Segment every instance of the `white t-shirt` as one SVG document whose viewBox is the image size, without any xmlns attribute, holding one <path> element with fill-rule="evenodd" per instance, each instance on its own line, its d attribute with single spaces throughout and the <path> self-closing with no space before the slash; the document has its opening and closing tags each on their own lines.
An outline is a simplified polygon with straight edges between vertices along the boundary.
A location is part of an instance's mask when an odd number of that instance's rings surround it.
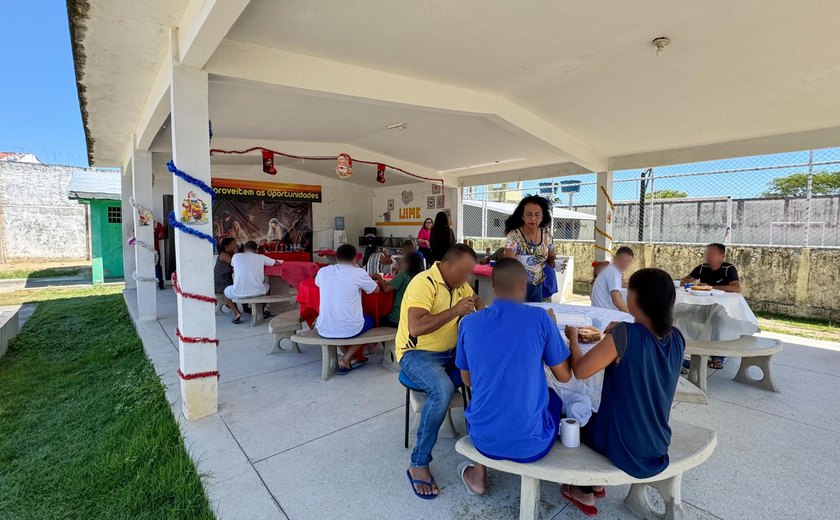
<svg viewBox="0 0 840 520">
<path fill-rule="evenodd" d="M 591 302 L 592 306 L 606 309 L 618 310 L 612 300 L 611 291 L 621 291 L 622 287 L 622 273 L 611 263 L 597 276 L 593 285 L 591 295 Z"/>
<path fill-rule="evenodd" d="M 229 297 L 238 298 L 244 298 L 263 295 L 267 294 L 268 289 L 265 283 L 264 267 L 274 265 L 275 260 L 263 255 L 247 251 L 242 253 L 237 253 L 233 255 L 231 262 L 233 269 L 233 288 Z"/>
<path fill-rule="evenodd" d="M 316 322 L 316 328 L 321 336 L 329 338 L 350 338 L 360 333 L 364 325 L 364 321 L 360 290 L 364 290 L 367 294 L 374 292 L 378 286 L 376 281 L 370 278 L 369 274 L 362 268 L 347 264 L 335 264 L 320 269 L 316 275 L 315 282 L 320 290 L 320 306 L 319 315 Z"/>
</svg>

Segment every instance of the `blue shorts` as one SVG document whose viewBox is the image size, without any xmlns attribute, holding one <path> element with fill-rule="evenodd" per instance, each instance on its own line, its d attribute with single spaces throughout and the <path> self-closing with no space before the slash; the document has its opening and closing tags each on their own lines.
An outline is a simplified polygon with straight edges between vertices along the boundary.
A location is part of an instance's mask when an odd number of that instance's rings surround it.
<svg viewBox="0 0 840 520">
<path fill-rule="evenodd" d="M 369 315 L 363 315 L 364 321 L 363 326 L 361 330 L 355 337 L 360 335 L 376 327 L 375 319 Z"/>
</svg>

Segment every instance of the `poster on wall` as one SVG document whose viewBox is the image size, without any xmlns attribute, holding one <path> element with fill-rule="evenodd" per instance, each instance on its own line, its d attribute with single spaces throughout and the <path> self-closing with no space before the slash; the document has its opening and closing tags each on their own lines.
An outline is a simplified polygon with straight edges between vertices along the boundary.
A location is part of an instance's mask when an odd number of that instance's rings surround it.
<svg viewBox="0 0 840 520">
<path fill-rule="evenodd" d="M 321 202 L 321 186 L 288 184 L 213 178 L 212 187 L 216 195 L 213 207 L 213 236 L 220 241 L 226 237 L 232 237 L 241 245 L 250 240 L 256 241 L 262 252 L 312 252 L 312 202 Z"/>
</svg>

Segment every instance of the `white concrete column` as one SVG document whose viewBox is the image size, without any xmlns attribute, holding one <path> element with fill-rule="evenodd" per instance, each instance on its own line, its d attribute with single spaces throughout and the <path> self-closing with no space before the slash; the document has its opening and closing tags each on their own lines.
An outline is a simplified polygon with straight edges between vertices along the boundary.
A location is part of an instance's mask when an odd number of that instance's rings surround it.
<svg viewBox="0 0 840 520">
<path fill-rule="evenodd" d="M 135 238 L 139 241 L 134 247 L 136 270 L 139 279 L 137 283 L 138 318 L 142 321 L 149 321 L 157 319 L 156 312 L 157 283 L 151 280 L 155 278 L 155 262 L 154 253 L 139 244 L 140 242 L 154 246 L 154 223 L 150 221 L 149 225 L 140 225 L 139 212 L 129 205 L 127 206 L 133 216 Z M 145 208 L 152 208 L 152 172 L 151 151 L 133 150 L 132 157 L 132 175 L 133 197 L 136 204 Z"/>
<path fill-rule="evenodd" d="M 606 234 L 612 236 L 614 211 L 609 202 L 612 197 L 613 187 L 613 171 L 597 172 L 597 188 L 596 219 L 595 226 Z M 595 230 L 595 259 L 598 261 L 610 261 L 612 256 L 610 252 L 604 250 L 612 250 L 612 240 Z"/>
<path fill-rule="evenodd" d="M 131 168 L 130 164 L 122 169 L 121 182 L 122 235 L 123 261 L 123 269 L 125 285 L 125 289 L 136 289 L 136 283 L 132 275 L 136 269 L 136 264 L 134 246 L 128 245 L 128 242 L 134 234 L 134 221 L 132 216 L 133 210 L 129 202 L 129 198 L 131 198 L 133 193 L 133 189 Z"/>
<path fill-rule="evenodd" d="M 206 72 L 185 68 L 173 60 L 171 79 L 171 122 L 173 161 L 178 169 L 207 184 L 211 185 L 208 126 L 208 76 Z M 187 343 L 179 341 L 181 381 L 182 409 L 187 420 L 193 420 L 215 413 L 217 409 L 218 387 L 216 346 L 208 343 Z M 213 297 L 213 245 L 206 240 L 174 229 L 177 282 L 183 292 Z M 211 303 L 177 296 L 178 326 L 184 337 L 216 338 L 215 306 Z M 196 197 L 206 205 L 206 219 L 204 224 L 189 223 L 189 228 L 212 236 L 212 200 L 210 195 L 199 188 L 173 175 L 173 186 L 175 219 L 181 220 L 181 205 L 185 199 Z"/>
<path fill-rule="evenodd" d="M 456 240 L 462 242 L 464 241 L 464 221 L 463 188 L 456 188 L 456 200 L 454 205 L 455 228 Z"/>
</svg>

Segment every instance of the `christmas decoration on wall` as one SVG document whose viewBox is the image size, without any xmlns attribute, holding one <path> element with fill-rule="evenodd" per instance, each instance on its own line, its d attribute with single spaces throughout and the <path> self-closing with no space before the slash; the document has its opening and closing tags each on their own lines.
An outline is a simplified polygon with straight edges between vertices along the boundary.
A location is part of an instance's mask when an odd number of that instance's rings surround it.
<svg viewBox="0 0 840 520">
<path fill-rule="evenodd" d="M 347 153 L 342 153 L 337 156 L 336 162 L 336 173 L 338 177 L 344 180 L 352 176 L 352 166 L 353 162 L 351 157 Z"/>
<path fill-rule="evenodd" d="M 383 164 L 377 164 L 377 177 L 376 179 L 378 183 L 382 183 L 383 185 L 386 181 L 385 180 L 385 165 Z"/>
<path fill-rule="evenodd" d="M 157 278 L 151 277 L 145 277 L 138 275 L 136 272 L 132 273 L 132 277 L 135 281 L 142 282 L 147 282 L 156 283 L 158 282 Z"/>
<path fill-rule="evenodd" d="M 413 191 L 402 191 L 401 195 L 401 199 L 404 205 L 408 205 L 410 203 L 414 200 L 414 196 Z"/>
<path fill-rule="evenodd" d="M 435 198 L 434 196 L 431 196 L 427 197 L 427 209 L 435 209 Z"/>
<path fill-rule="evenodd" d="M 132 196 L 129 199 L 129 204 L 137 211 L 138 215 L 138 224 L 141 226 L 148 226 L 153 224 L 154 218 L 152 212 L 147 208 L 143 206 L 136 203 Z"/>
<path fill-rule="evenodd" d="M 276 175 L 277 171 L 274 162 L 274 153 L 267 150 L 262 150 L 262 156 L 263 172 L 272 175 Z"/>
<path fill-rule="evenodd" d="M 182 206 L 182 210 L 181 217 L 188 220 L 203 219 L 203 222 L 195 222 L 194 225 L 207 222 L 207 206 L 202 200 L 195 196 L 194 192 L 190 191 Z M 210 186 L 198 179 L 177 168 L 173 161 L 169 161 L 166 166 L 171 173 L 208 194 L 212 201 L 215 197 L 215 193 Z M 183 232 L 210 242 L 215 249 L 217 243 L 214 237 L 191 227 L 177 219 L 173 210 L 168 216 L 168 221 L 174 228 Z M 199 203 L 197 209 L 201 211 L 194 214 L 191 199 L 197 199 Z M 184 207 L 184 204 L 187 204 L 190 208 Z"/>
<path fill-rule="evenodd" d="M 438 184 L 432 184 L 432 194 L 436 194 L 434 195 L 441 194 L 442 192 L 442 186 Z"/>
<path fill-rule="evenodd" d="M 167 166 L 169 171 L 186 182 L 195 186 L 209 195 L 212 201 L 215 197 L 215 193 L 210 186 L 198 179 L 180 170 L 175 166 L 173 161 L 168 161 Z"/>
<path fill-rule="evenodd" d="M 186 196 L 181 205 L 182 209 L 181 214 L 180 221 L 185 224 L 190 225 L 197 225 L 206 224 L 208 221 L 207 215 L 208 209 L 207 204 L 192 191 L 189 191 Z"/>
</svg>

